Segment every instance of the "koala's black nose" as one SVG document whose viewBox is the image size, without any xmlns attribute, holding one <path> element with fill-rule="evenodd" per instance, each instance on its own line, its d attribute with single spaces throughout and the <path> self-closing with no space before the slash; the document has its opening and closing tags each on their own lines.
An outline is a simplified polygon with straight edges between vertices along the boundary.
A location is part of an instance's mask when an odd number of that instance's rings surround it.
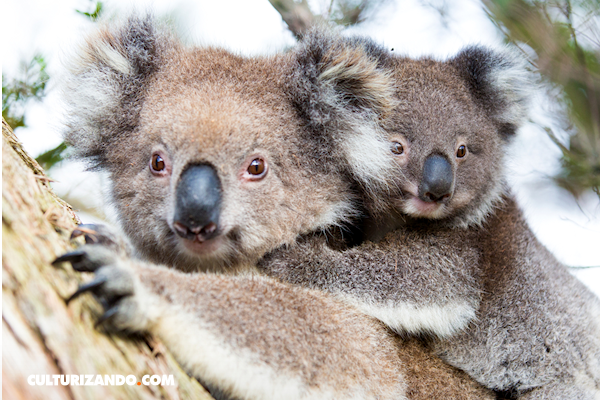
<svg viewBox="0 0 600 400">
<path fill-rule="evenodd" d="M 217 174 L 213 167 L 209 165 L 202 164 L 188 166 L 181 175 L 176 187 L 176 206 L 174 216 L 174 227 L 177 234 L 182 237 L 192 240 L 204 241 L 210 239 L 218 230 L 221 202 L 221 184 Z"/>
<path fill-rule="evenodd" d="M 454 176 L 452 166 L 446 158 L 440 155 L 430 155 L 425 161 L 423 169 L 423 176 L 419 188 L 419 198 L 426 202 L 442 202 L 450 198 L 452 194 L 454 180 Z"/>
</svg>

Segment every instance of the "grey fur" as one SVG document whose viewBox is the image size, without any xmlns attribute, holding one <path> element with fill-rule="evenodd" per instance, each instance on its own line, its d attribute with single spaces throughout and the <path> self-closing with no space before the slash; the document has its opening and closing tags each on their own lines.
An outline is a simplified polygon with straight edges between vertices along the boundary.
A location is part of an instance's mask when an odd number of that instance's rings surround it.
<svg viewBox="0 0 600 400">
<path fill-rule="evenodd" d="M 107 26 L 86 43 L 66 88 L 65 98 L 75 99 L 82 86 L 86 89 L 81 101 L 72 101 L 66 138 L 75 146 L 76 154 L 108 173 L 111 183 L 111 196 L 121 224 L 141 260 L 133 260 L 122 252 L 96 263 L 104 243 L 122 243 L 117 237 L 84 247 L 83 251 L 95 265 L 81 265 L 81 270 L 96 268 L 100 286 L 94 286 L 95 294 L 115 307 L 108 310 L 113 329 L 150 332 L 163 340 L 188 371 L 221 392 L 241 398 L 410 398 L 492 398 L 491 393 L 452 367 L 442 363 L 420 342 L 393 337 L 380 323 L 320 292 L 297 288 L 262 277 L 251 276 L 260 257 L 279 246 L 293 244 L 301 234 L 338 227 L 358 214 L 355 179 L 370 193 L 384 186 L 394 168 L 381 122 L 394 100 L 389 85 L 390 73 L 383 69 L 371 46 L 330 36 L 312 43 L 324 48 L 320 58 L 304 57 L 308 43 L 287 54 L 264 58 L 245 58 L 214 48 L 186 48 L 148 19 L 135 17 L 116 27 Z M 174 194 L 180 174 L 188 165 L 209 165 L 215 170 L 221 185 L 219 232 L 212 242 L 196 245 L 178 237 L 173 230 Z M 265 177 L 255 181 L 246 176 L 247 164 L 256 157 L 264 158 L 269 168 Z M 372 154 L 385 154 L 367 174 L 360 178 L 359 160 L 373 160 Z M 166 167 L 156 174 L 149 167 L 154 154 L 159 154 Z M 304 112 L 301 97 L 314 96 L 313 111 Z M 197 271 L 240 273 L 239 277 L 216 275 Z M 321 146 L 335 156 L 324 163 Z M 153 264 L 161 264 L 196 274 L 186 274 Z M 314 130 L 319 130 L 331 140 L 320 141 Z M 366 155 L 354 154 L 362 141 Z"/>
</svg>

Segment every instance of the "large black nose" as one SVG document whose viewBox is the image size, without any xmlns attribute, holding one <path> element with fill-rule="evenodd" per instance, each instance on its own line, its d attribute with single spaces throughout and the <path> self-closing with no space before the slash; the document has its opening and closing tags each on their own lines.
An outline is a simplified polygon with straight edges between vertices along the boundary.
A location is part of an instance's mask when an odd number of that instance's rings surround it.
<svg viewBox="0 0 600 400">
<path fill-rule="evenodd" d="M 425 161 L 423 169 L 423 176 L 419 188 L 419 196 L 423 201 L 430 202 L 443 202 L 451 197 L 453 188 L 454 176 L 452 166 L 446 158 L 440 155 L 430 155 Z"/>
<path fill-rule="evenodd" d="M 213 167 L 209 165 L 202 164 L 200 165 L 191 165 L 186 168 L 180 177 L 176 187 L 176 205 L 174 217 L 174 227 L 177 234 L 182 237 L 192 240 L 204 241 L 210 239 L 218 230 L 221 202 L 221 184 L 217 174 Z"/>
</svg>

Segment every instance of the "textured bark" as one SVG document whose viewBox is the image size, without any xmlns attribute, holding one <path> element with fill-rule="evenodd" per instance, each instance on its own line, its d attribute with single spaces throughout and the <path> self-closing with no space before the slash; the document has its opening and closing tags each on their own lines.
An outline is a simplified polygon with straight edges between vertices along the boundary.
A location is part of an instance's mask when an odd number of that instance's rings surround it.
<svg viewBox="0 0 600 400">
<path fill-rule="evenodd" d="M 75 245 L 69 241 L 70 232 L 76 225 L 77 218 L 71 207 L 53 193 L 43 169 L 24 151 L 9 127 L 3 119 L 2 163 L 3 167 L 2 211 L 2 394 L 4 399 L 147 399 L 152 398 L 175 399 L 213 399 L 196 380 L 187 376 L 162 344 L 154 338 L 146 337 L 133 338 L 110 334 L 94 327 L 94 321 L 102 314 L 102 307 L 89 295 L 82 296 L 67 306 L 64 299 L 74 292 L 78 284 L 91 277 L 76 272 L 66 263 L 59 267 L 52 266 L 51 262 L 58 256 L 72 249 Z M 134 375 L 139 382 L 144 375 L 174 375 L 175 386 L 132 385 L 108 386 L 30 386 L 26 379 L 31 375 L 61 375 Z"/>
</svg>

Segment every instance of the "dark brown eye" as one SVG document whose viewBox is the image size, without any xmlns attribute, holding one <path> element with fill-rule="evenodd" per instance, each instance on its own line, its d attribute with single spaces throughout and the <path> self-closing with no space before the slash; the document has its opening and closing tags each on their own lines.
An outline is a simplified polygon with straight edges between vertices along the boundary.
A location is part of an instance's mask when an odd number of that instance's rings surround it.
<svg viewBox="0 0 600 400">
<path fill-rule="evenodd" d="M 462 158 L 466 155 L 467 151 L 466 146 L 462 145 L 458 148 L 457 152 L 457 156 L 458 158 Z"/>
<path fill-rule="evenodd" d="M 255 176 L 255 177 L 260 175 L 264 173 L 265 169 L 265 162 L 264 160 L 260 158 L 255 158 L 257 159 L 252 160 L 247 170 L 249 174 Z"/>
<path fill-rule="evenodd" d="M 151 162 L 151 168 L 153 172 L 159 172 L 164 171 L 166 166 L 164 161 L 162 157 L 158 154 L 153 154 Z"/>
<path fill-rule="evenodd" d="M 399 155 L 404 153 L 404 149 L 402 144 L 398 142 L 393 142 L 392 144 L 391 151 L 395 154 Z"/>
</svg>

